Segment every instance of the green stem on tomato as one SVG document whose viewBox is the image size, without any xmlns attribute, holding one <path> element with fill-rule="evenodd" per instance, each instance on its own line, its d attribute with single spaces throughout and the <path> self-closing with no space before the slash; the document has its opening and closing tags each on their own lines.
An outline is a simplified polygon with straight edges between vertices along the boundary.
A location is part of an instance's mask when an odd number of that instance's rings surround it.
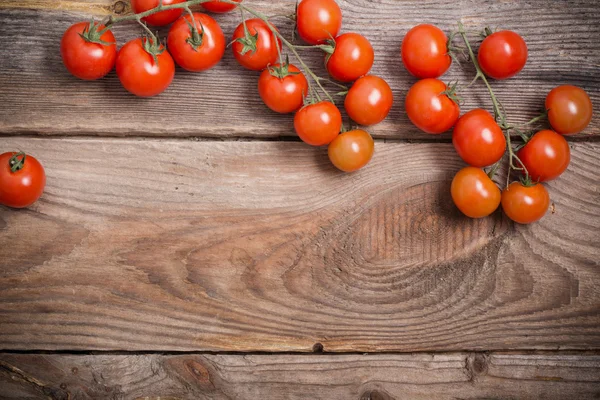
<svg viewBox="0 0 600 400">
<path fill-rule="evenodd" d="M 509 168 L 507 174 L 507 187 L 510 181 L 510 175 L 512 170 L 524 171 L 527 177 L 529 177 L 529 172 L 512 148 L 510 131 L 514 128 L 507 124 L 506 113 L 502 105 L 495 95 L 491 86 L 480 66 L 468 39 L 467 34 L 462 23 L 458 21 L 458 29 L 467 49 L 470 58 L 476 70 L 476 75 L 471 84 L 475 83 L 479 78 L 483 81 L 489 92 L 492 102 L 496 119 L 500 119 L 499 125 L 505 134 L 507 145 L 507 150 L 509 154 Z M 515 158 L 522 167 L 516 167 L 514 163 Z"/>
</svg>

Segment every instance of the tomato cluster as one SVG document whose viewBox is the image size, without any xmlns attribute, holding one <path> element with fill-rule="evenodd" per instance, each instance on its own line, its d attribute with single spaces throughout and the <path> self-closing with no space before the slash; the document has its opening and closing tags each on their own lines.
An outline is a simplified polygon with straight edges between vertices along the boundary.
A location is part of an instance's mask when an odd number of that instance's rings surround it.
<svg viewBox="0 0 600 400">
<path fill-rule="evenodd" d="M 414 76 L 421 79 L 414 84 L 407 94 L 406 103 L 407 115 L 414 125 L 426 133 L 439 134 L 453 128 L 452 141 L 459 156 L 469 165 L 456 174 L 451 184 L 451 196 L 457 207 L 466 215 L 472 218 L 481 218 L 490 215 L 501 205 L 506 215 L 515 222 L 526 224 L 540 220 L 546 213 L 550 203 L 548 191 L 541 183 L 558 177 L 566 170 L 570 161 L 570 148 L 563 135 L 581 132 L 591 121 L 592 105 L 589 97 L 582 89 L 572 86 L 561 86 L 551 90 L 546 99 L 546 107 L 550 124 L 554 130 L 542 130 L 529 137 L 515 154 L 508 140 L 512 127 L 508 126 L 491 88 L 489 88 L 495 108 L 495 116 L 482 109 L 474 109 L 461 116 L 455 86 L 450 87 L 437 79 L 448 70 L 452 63 L 450 43 L 446 35 L 436 26 L 424 24 L 412 28 L 406 35 L 402 43 L 401 56 L 406 69 Z M 486 29 L 486 35 L 480 46 L 474 63 L 478 72 L 475 80 L 481 78 L 487 82 L 486 76 L 497 80 L 510 78 L 520 72 L 525 66 L 528 55 L 527 45 L 521 36 L 511 31 L 501 31 L 493 33 Z M 496 167 L 488 174 L 482 168 L 496 166 L 508 151 L 509 157 L 509 178 L 511 169 L 520 170 L 524 175 L 520 181 L 509 184 L 502 192 L 492 179 Z M 465 35 L 465 44 L 473 57 L 472 50 Z"/>
<path fill-rule="evenodd" d="M 335 0 L 303 0 L 298 3 L 295 17 L 298 36 L 308 44 L 325 52 L 325 64 L 330 77 L 340 83 L 317 77 L 310 71 L 306 71 L 318 89 L 312 87 L 304 72 L 282 56 L 283 43 L 293 51 L 299 47 L 285 40 L 274 25 L 262 17 L 242 21 L 233 33 L 231 44 L 234 57 L 242 67 L 261 72 L 258 81 L 258 92 L 265 105 L 277 113 L 295 113 L 294 124 L 297 135 L 308 144 L 315 146 L 330 145 L 329 156 L 334 165 L 344 171 L 354 171 L 369 163 L 374 151 L 373 139 L 366 131 L 357 129 L 347 134 L 343 132 L 342 115 L 323 85 L 326 81 L 345 88 L 345 109 L 350 119 L 361 125 L 374 125 L 385 119 L 389 113 L 393 102 L 392 90 L 384 79 L 368 74 L 374 62 L 374 50 L 367 38 L 357 33 L 340 33 L 342 25 L 342 12 Z M 131 0 L 132 9 L 144 23 L 159 26 L 171 24 L 165 47 L 154 35 L 129 41 L 117 52 L 115 39 L 110 29 L 99 23 L 79 23 L 72 26 L 65 32 L 61 44 L 61 52 L 65 66 L 74 76 L 88 80 L 99 79 L 107 74 L 116 66 L 117 75 L 125 89 L 138 96 L 147 97 L 158 95 L 168 88 L 174 78 L 176 64 L 189 71 L 198 72 L 212 68 L 223 58 L 227 42 L 219 24 L 209 15 L 196 12 L 182 15 L 183 8 L 154 10 L 161 4 L 158 0 Z M 205 10 L 219 13 L 232 11 L 238 5 L 218 0 L 200 3 Z M 164 0 L 161 6 L 173 6 L 186 0 Z M 350 89 L 341 84 L 355 82 Z M 322 100 L 318 90 L 327 96 L 327 100 Z M 239 3 L 243 0 L 232 0 Z"/>
</svg>

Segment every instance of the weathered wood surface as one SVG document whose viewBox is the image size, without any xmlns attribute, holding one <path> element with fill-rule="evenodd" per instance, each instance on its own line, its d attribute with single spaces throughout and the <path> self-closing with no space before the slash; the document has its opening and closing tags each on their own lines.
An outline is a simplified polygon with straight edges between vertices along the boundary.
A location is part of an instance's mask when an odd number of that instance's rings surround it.
<svg viewBox="0 0 600 400">
<path fill-rule="evenodd" d="M 311 351 L 318 342 L 328 351 L 386 351 L 532 349 L 600 349 L 600 246 L 599 143 L 573 143 L 573 161 L 566 175 L 548 185 L 553 199 L 552 213 L 533 226 L 513 226 L 499 212 L 483 220 L 471 220 L 459 215 L 448 194 L 451 177 L 462 165 L 450 144 L 378 143 L 373 163 L 360 173 L 345 175 L 334 170 L 323 150 L 309 148 L 299 143 L 267 142 L 202 142 L 187 140 L 45 139 L 5 138 L 4 147 L 25 149 L 41 159 L 49 173 L 45 196 L 28 210 L 0 209 L 0 349 Z"/>
<path fill-rule="evenodd" d="M 59 42 L 63 32 L 73 22 L 113 12 L 128 12 L 127 2 L 104 0 L 33 0 L 25 1 L 5 0 L 0 3 L 0 128 L 0 134 L 160 136 L 260 137 L 294 136 L 291 116 L 277 116 L 267 110 L 256 93 L 257 73 L 241 70 L 228 50 L 222 63 L 214 70 L 198 75 L 179 70 L 171 88 L 157 98 L 146 100 L 129 95 L 121 87 L 114 73 L 99 82 L 83 82 L 70 76 L 62 65 L 59 54 Z M 493 83 L 513 122 L 524 122 L 541 111 L 546 93 L 556 85 L 568 83 L 581 86 L 589 92 L 595 104 L 600 104 L 600 8 L 595 1 L 556 1 L 534 0 L 513 2 L 455 1 L 430 2 L 387 0 L 340 0 L 344 15 L 344 31 L 359 31 L 371 39 L 376 51 L 376 64 L 372 72 L 381 75 L 391 83 L 397 101 L 388 120 L 371 130 L 375 136 L 388 138 L 439 139 L 419 133 L 409 122 L 404 112 L 404 96 L 414 80 L 403 68 L 399 55 L 400 41 L 411 26 L 425 22 L 437 24 L 447 31 L 454 29 L 457 20 L 462 20 L 468 29 L 480 30 L 485 26 L 513 29 L 524 35 L 530 50 L 529 63 L 517 78 Z M 248 4 L 270 14 L 290 13 L 296 0 L 276 1 L 248 0 Z M 491 106 L 482 84 L 464 93 L 465 110 L 480 106 Z M 466 70 L 455 64 L 444 77 L 445 81 L 457 80 L 467 83 L 474 72 L 465 62 Z M 141 29 L 132 23 L 114 28 L 120 45 L 140 33 Z M 228 37 L 239 20 L 239 14 L 218 17 Z M 322 56 L 315 52 L 308 52 L 309 63 L 323 73 Z M 600 134 L 600 119 L 595 117 L 586 133 Z M 286 35 L 291 35 L 290 24 L 282 20 L 276 20 Z"/>
<path fill-rule="evenodd" d="M 293 355 L 181 355 L 177 356 L 149 355 L 26 355 L 0 354 L 0 395 L 4 399 L 95 399 L 132 399 L 236 399 L 240 400 L 273 399 L 413 400 L 498 399 L 538 400 L 543 399 L 597 399 L 600 395 L 600 358 L 596 355 L 577 355 L 551 354 L 540 355 L 498 354 L 452 354 L 303 356 Z"/>
</svg>

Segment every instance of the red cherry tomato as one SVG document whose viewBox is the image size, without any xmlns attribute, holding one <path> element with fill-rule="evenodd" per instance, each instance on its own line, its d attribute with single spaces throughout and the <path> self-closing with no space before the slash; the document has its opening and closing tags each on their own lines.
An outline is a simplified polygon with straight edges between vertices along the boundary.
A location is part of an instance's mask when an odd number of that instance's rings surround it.
<svg viewBox="0 0 600 400">
<path fill-rule="evenodd" d="M 46 182 L 46 178 L 44 169 L 37 159 L 32 156 L 21 153 L 9 152 L 0 154 L 0 204 L 15 208 L 22 208 L 30 206 L 40 198 L 43 192 Z"/>
<path fill-rule="evenodd" d="M 162 26 L 167 25 L 175 21 L 182 15 L 183 9 L 173 9 L 153 14 L 147 17 L 142 18 L 143 21 L 155 26 Z M 131 0 L 131 6 L 135 14 L 136 13 L 141 13 L 157 7 L 159 4 L 159 0 Z M 170 5 L 184 2 L 186 0 L 163 0 L 163 5 Z"/>
<path fill-rule="evenodd" d="M 581 132 L 588 126 L 591 120 L 593 108 L 590 98 L 584 90 L 578 87 L 569 85 L 564 85 L 555 88 L 549 92 L 546 98 L 545 106 L 548 111 L 548 118 L 551 125 L 557 133 L 568 135 Z"/>
<path fill-rule="evenodd" d="M 197 72 L 209 69 L 216 65 L 223 57 L 225 50 L 226 44 L 224 35 L 218 23 L 208 15 L 200 13 L 194 13 L 197 34 L 194 38 L 189 26 L 194 26 L 191 17 L 187 15 L 177 20 L 172 26 L 168 33 L 167 45 L 170 53 L 177 64 L 188 71 Z"/>
<path fill-rule="evenodd" d="M 328 151 L 328 156 L 334 166 L 345 172 L 351 172 L 359 170 L 369 163 L 374 153 L 374 141 L 370 134 L 363 130 L 356 130 L 345 132 L 339 135 L 329 144 Z"/>
<path fill-rule="evenodd" d="M 529 224 L 540 220 L 546 213 L 550 204 L 550 198 L 547 189 L 541 184 L 537 184 L 530 186 L 525 186 L 519 182 L 512 182 L 502 193 L 501 201 L 504 212 L 511 220 L 521 224 Z"/>
<path fill-rule="evenodd" d="M 453 132 L 453 143 L 456 150 L 460 157 L 468 164 L 475 167 L 484 167 L 492 165 L 501 159 L 506 150 L 506 140 L 503 132 L 490 113 L 482 109 L 475 109 L 463 115 L 457 122 Z"/>
<path fill-rule="evenodd" d="M 333 141 L 340 133 L 342 125 L 342 120 L 341 113 L 335 105 L 327 101 L 323 101 L 318 103 L 305 106 L 296 113 L 294 120 L 294 124 L 296 132 L 301 139 L 306 143 L 313 146 L 320 146 L 327 145 Z"/>
<path fill-rule="evenodd" d="M 202 3 L 202 7 L 207 11 L 217 13 L 225 13 L 229 12 L 233 10 L 238 6 L 231 4 L 225 3 L 219 0 L 210 1 Z M 232 0 L 238 3 L 242 3 L 242 0 Z"/>
<path fill-rule="evenodd" d="M 329 73 L 334 79 L 343 82 L 351 82 L 368 73 L 373 65 L 374 59 L 374 51 L 369 41 L 362 35 L 355 33 L 348 33 L 338 36 L 335 40 L 335 48 L 333 54 L 326 56 L 326 66 Z"/>
<path fill-rule="evenodd" d="M 279 113 L 290 113 L 299 110 L 303 105 L 304 99 L 308 92 L 308 83 L 306 78 L 302 72 L 295 66 L 290 64 L 285 73 L 285 66 L 283 71 L 278 63 L 264 70 L 259 77 L 258 88 L 259 94 L 264 103 L 272 110 Z"/>
<path fill-rule="evenodd" d="M 561 175 L 567 168 L 570 162 L 570 148 L 568 143 L 564 137 L 550 130 L 542 130 L 534 135 L 520 151 L 516 154 L 523 163 L 531 178 L 535 182 L 542 182 L 554 179 Z"/>
<path fill-rule="evenodd" d="M 447 45 L 448 39 L 444 32 L 436 26 L 425 24 L 414 26 L 407 34 L 402 42 L 401 51 L 402 60 L 407 70 L 414 76 L 420 79 L 427 78 L 436 78 L 444 74 L 450 67 L 452 60 L 449 54 Z"/>
<path fill-rule="evenodd" d="M 147 52 L 144 47 L 149 39 L 142 39 L 138 38 L 126 43 L 119 51 L 116 62 L 116 68 L 117 74 L 124 88 L 136 95 L 142 97 L 149 97 L 157 95 L 163 92 L 171 83 L 174 77 L 175 67 L 173 60 L 169 53 L 160 45 L 163 52 L 157 55 L 157 64 L 152 55 Z"/>
<path fill-rule="evenodd" d="M 88 80 L 93 80 L 101 78 L 108 74 L 114 68 L 117 53 L 114 34 L 109 30 L 98 36 L 98 40 L 111 44 L 105 44 L 90 42 L 81 37 L 84 31 L 89 32 L 90 28 L 90 23 L 86 22 L 81 22 L 73 25 L 67 29 L 62 38 L 60 48 L 63 63 L 71 74 L 81 79 Z M 93 32 L 101 32 L 105 27 L 101 25 L 92 26 Z"/>
<path fill-rule="evenodd" d="M 243 24 L 239 25 L 234 32 L 232 49 L 236 60 L 244 67 L 251 70 L 261 71 L 278 60 L 278 55 L 277 44 L 281 50 L 282 42 L 275 37 L 265 22 L 259 19 L 251 19 L 246 21 L 247 30 L 252 37 L 258 33 L 258 38 L 254 44 L 254 38 L 246 38 Z M 249 40 L 252 43 L 242 43 Z"/>
<path fill-rule="evenodd" d="M 393 94 L 391 88 L 384 79 L 373 75 L 369 75 L 358 79 L 349 90 L 345 100 L 345 108 L 347 113 L 350 118 L 359 124 L 364 125 L 371 125 L 376 124 L 384 120 L 389 113 L 393 104 Z"/>
<path fill-rule="evenodd" d="M 462 213 L 472 218 L 481 218 L 491 215 L 498 207 L 501 200 L 501 193 L 499 189 L 483 170 L 475 167 L 466 167 L 459 171 L 455 176 L 451 185 L 451 193 L 453 201 Z"/>
<path fill-rule="evenodd" d="M 408 92 L 405 104 L 407 114 L 412 123 L 424 132 L 432 134 L 440 134 L 450 129 L 455 124 L 459 117 L 460 113 L 460 109 L 458 105 L 445 94 L 441 94 L 447 90 L 446 84 L 439 80 L 435 79 L 423 79 L 415 83 Z"/>
<path fill-rule="evenodd" d="M 514 32 L 505 30 L 494 33 L 486 37 L 481 44 L 477 56 L 479 65 L 485 74 L 490 77 L 498 80 L 510 78 L 520 72 L 524 67 L 526 63 L 528 55 L 527 45 L 521 36 Z"/>
<path fill-rule="evenodd" d="M 297 11 L 297 27 L 299 35 L 305 42 L 313 45 L 322 44 L 331 38 L 338 36 L 342 23 L 342 13 L 340 8 L 334 0 L 303 0 L 298 4 Z"/>
</svg>

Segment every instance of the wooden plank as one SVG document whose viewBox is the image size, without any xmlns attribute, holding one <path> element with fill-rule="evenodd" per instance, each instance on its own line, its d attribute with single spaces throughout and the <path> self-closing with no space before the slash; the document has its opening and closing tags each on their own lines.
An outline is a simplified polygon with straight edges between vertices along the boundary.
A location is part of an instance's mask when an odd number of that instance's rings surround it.
<svg viewBox="0 0 600 400">
<path fill-rule="evenodd" d="M 599 259 L 600 199 L 598 170 L 600 143 L 573 144 L 572 165 L 564 176 L 549 185 L 554 210 L 539 223 L 527 227 L 510 224 L 500 212 L 484 220 L 468 220 L 455 209 L 449 195 L 450 178 L 462 165 L 450 144 L 416 144 L 378 143 L 372 164 L 360 173 L 345 175 L 333 170 L 324 151 L 293 142 L 205 142 L 178 140 L 82 139 L 46 139 L 6 138 L 4 147 L 23 149 L 39 157 L 47 168 L 48 186 L 42 200 L 28 210 L 0 209 L 0 349 L 311 351 L 316 344 L 328 351 L 387 351 L 600 348 L 600 278 Z"/>
<path fill-rule="evenodd" d="M 59 40 L 67 26 L 92 15 L 104 16 L 112 10 L 127 12 L 126 2 L 103 0 L 38 0 L 25 2 L 12 0 L 0 2 L 0 40 L 2 44 L 0 62 L 0 134 L 159 136 L 256 137 L 294 136 L 292 117 L 275 115 L 265 108 L 256 93 L 256 73 L 242 70 L 236 63 L 229 51 L 218 68 L 200 75 L 179 71 L 171 88 L 157 98 L 143 100 L 127 94 L 121 87 L 114 73 L 99 82 L 84 82 L 71 77 L 63 67 L 59 54 Z M 526 38 L 530 51 L 529 63 L 519 76 L 510 80 L 493 83 L 499 97 L 506 105 L 511 121 L 517 124 L 528 120 L 542 109 L 545 96 L 554 86 L 568 83 L 581 86 L 589 92 L 595 104 L 600 104 L 600 77 L 597 72 L 600 65 L 600 10 L 595 1 L 552 2 L 541 0 L 495 2 L 475 1 L 456 2 L 447 0 L 434 2 L 383 0 L 340 1 L 344 16 L 344 30 L 361 32 L 371 40 L 376 51 L 376 64 L 372 72 L 387 78 L 395 92 L 396 102 L 389 119 L 370 130 L 376 137 L 436 140 L 440 138 L 419 133 L 409 122 L 404 111 L 404 96 L 414 80 L 404 69 L 399 56 L 400 41 L 411 26 L 425 22 L 437 24 L 448 32 L 454 29 L 458 20 L 462 20 L 468 29 L 479 30 L 486 25 L 516 30 Z M 292 12 L 295 0 L 252 0 L 247 3 L 269 14 L 282 14 Z M 491 105 L 482 84 L 464 92 L 464 110 Z M 442 78 L 446 81 L 469 82 L 474 70 L 465 63 L 466 70 L 456 65 Z M 139 34 L 142 29 L 131 23 L 114 28 L 120 45 Z M 239 21 L 239 15 L 235 13 L 218 17 L 228 37 Z M 307 52 L 308 62 L 324 75 L 322 56 L 316 52 Z M 600 119 L 594 118 L 587 134 L 600 134 Z M 290 25 L 278 20 L 283 32 L 289 37 L 291 33 Z"/>
<path fill-rule="evenodd" d="M 0 354 L 0 394 L 3 399 L 161 399 L 311 399 L 410 400 L 501 399 L 597 399 L 600 394 L 600 357 L 596 355 L 564 355 L 560 354 L 538 355 L 474 354 L 451 353 L 442 354 L 302 356 L 298 355 L 66 355 L 26 355 Z"/>
</svg>

